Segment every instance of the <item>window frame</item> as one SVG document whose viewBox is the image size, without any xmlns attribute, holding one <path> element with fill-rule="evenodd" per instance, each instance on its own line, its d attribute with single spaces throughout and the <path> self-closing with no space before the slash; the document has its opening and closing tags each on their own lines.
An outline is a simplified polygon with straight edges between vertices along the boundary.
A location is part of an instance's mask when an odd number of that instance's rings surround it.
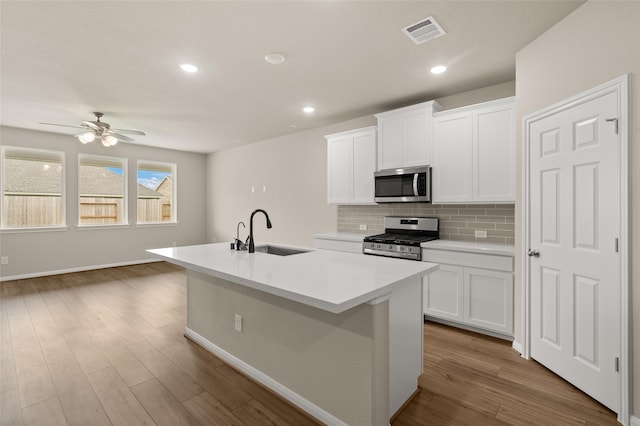
<svg viewBox="0 0 640 426">
<path fill-rule="evenodd" d="M 136 226 L 169 226 L 178 224 L 177 213 L 177 164 L 175 163 L 151 160 L 146 160 L 138 159 L 136 163 Z M 168 167 L 171 171 L 171 183 L 172 187 L 171 200 L 171 221 L 164 221 L 142 222 L 138 220 L 138 213 L 137 209 L 138 201 L 138 172 L 139 174 L 141 164 L 144 165 L 155 165 L 159 167 Z M 143 168 L 142 170 L 147 170 Z"/>
<path fill-rule="evenodd" d="M 78 190 L 77 208 L 78 213 L 77 218 L 77 227 L 80 229 L 85 228 L 85 229 L 129 227 L 128 206 L 128 158 L 90 154 L 79 153 L 77 162 Z M 91 159 L 98 162 L 102 161 L 107 162 L 116 162 L 121 163 L 123 175 L 122 212 L 122 221 L 117 223 L 81 223 L 81 202 L 82 198 L 81 183 L 82 174 L 81 171 L 83 159 Z"/>
<path fill-rule="evenodd" d="M 7 152 L 16 151 L 39 153 L 46 153 L 48 157 L 55 157 L 59 158 L 61 168 L 60 179 L 60 223 L 54 225 L 10 226 L 5 226 L 4 221 L 4 216 L 0 222 L 0 233 L 46 232 L 47 231 L 63 231 L 67 229 L 67 219 L 66 215 L 67 211 L 66 204 L 67 193 L 66 188 L 66 154 L 64 151 L 27 147 L 2 145 L 0 148 L 0 163 L 2 166 L 2 172 L 0 175 L 0 211 L 4 215 L 6 171 L 5 163 Z"/>
</svg>

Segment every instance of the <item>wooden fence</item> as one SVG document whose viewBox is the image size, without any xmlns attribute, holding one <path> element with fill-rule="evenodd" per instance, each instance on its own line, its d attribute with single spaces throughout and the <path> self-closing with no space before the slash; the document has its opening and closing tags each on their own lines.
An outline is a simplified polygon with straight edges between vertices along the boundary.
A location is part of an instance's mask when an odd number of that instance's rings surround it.
<svg viewBox="0 0 640 426">
<path fill-rule="evenodd" d="M 3 213 L 2 222 L 4 227 L 48 226 L 61 224 L 61 196 L 25 196 L 5 195 L 3 205 Z M 81 224 L 112 224 L 121 223 L 122 219 L 121 214 L 122 198 L 105 198 L 81 197 L 79 214 Z M 165 199 L 137 199 L 137 223 L 154 223 L 172 220 L 171 214 L 172 210 L 170 202 Z"/>
</svg>

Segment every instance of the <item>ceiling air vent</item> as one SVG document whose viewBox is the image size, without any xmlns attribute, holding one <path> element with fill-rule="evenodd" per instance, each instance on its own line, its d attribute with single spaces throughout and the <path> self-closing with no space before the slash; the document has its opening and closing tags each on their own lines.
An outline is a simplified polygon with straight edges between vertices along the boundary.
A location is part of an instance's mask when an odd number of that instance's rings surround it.
<svg viewBox="0 0 640 426">
<path fill-rule="evenodd" d="M 446 34 L 442 28 L 431 15 L 429 17 L 406 27 L 402 30 L 414 43 L 419 44 Z"/>
</svg>

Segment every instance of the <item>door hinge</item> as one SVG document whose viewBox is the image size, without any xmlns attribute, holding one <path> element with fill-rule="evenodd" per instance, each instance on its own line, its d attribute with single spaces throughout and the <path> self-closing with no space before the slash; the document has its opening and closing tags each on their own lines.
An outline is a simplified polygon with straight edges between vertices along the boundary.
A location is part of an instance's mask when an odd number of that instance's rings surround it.
<svg viewBox="0 0 640 426">
<path fill-rule="evenodd" d="M 619 372 L 619 357 L 615 357 L 615 363 L 614 361 L 615 367 L 615 372 Z"/>
<path fill-rule="evenodd" d="M 618 253 L 619 251 L 619 239 L 617 238 L 615 238 L 614 244 L 615 252 Z"/>
<path fill-rule="evenodd" d="M 614 122 L 615 128 L 615 134 L 618 134 L 618 118 L 610 118 L 605 120 L 608 122 Z"/>
</svg>

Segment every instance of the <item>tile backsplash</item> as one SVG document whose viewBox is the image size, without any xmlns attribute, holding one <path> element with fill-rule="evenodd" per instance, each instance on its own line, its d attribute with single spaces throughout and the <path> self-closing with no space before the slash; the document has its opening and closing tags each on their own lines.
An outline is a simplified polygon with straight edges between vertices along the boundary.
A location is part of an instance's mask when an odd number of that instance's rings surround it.
<svg viewBox="0 0 640 426">
<path fill-rule="evenodd" d="M 338 205 L 338 232 L 360 233 L 369 235 L 384 232 L 384 216 L 423 216 L 438 217 L 440 221 L 440 238 L 445 239 L 483 242 L 514 245 L 515 239 L 514 204 L 435 205 L 420 203 L 401 203 L 366 206 Z M 482 230 L 487 231 L 487 238 L 475 238 L 475 230 Z M 360 230 L 360 225 L 367 225 L 367 230 Z"/>
</svg>

